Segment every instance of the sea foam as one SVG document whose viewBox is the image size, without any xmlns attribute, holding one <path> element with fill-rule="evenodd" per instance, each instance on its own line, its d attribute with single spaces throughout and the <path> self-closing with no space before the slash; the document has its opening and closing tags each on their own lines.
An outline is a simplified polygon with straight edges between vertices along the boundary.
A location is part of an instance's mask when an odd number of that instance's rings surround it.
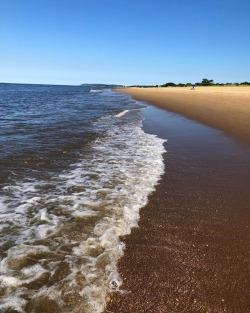
<svg viewBox="0 0 250 313">
<path fill-rule="evenodd" d="M 18 312 L 25 312 L 25 306 L 36 299 L 48 299 L 60 307 L 60 312 L 83 312 L 96 313 L 104 311 L 107 298 L 110 292 L 118 291 L 122 292 L 122 281 L 117 270 L 118 259 L 123 255 L 124 245 L 119 238 L 131 232 L 131 228 L 137 226 L 140 208 L 146 205 L 148 196 L 154 189 L 164 171 L 163 154 L 165 150 L 163 145 L 164 141 L 156 136 L 145 133 L 142 128 L 142 119 L 138 111 L 125 110 L 118 114 L 101 118 L 95 123 L 94 127 L 106 130 L 106 136 L 96 139 L 91 148 L 91 153 L 81 155 L 78 163 L 72 164 L 70 169 L 52 177 L 50 182 L 51 188 L 44 191 L 43 186 L 48 182 L 29 179 L 25 182 L 16 182 L 16 185 L 5 187 L 5 195 L 1 200 L 1 232 L 10 234 L 8 240 L 10 246 L 1 257 L 0 266 L 0 278 L 2 286 L 3 301 L 0 308 L 3 311 L 10 307 Z"/>
</svg>

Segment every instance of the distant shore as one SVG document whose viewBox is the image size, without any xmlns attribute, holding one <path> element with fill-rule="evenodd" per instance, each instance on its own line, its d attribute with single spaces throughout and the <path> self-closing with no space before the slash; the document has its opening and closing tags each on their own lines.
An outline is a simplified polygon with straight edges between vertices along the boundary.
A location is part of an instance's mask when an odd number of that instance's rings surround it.
<svg viewBox="0 0 250 313">
<path fill-rule="evenodd" d="M 220 87 L 205 87 L 197 86 L 194 91 L 187 87 L 182 87 L 174 88 L 170 87 L 152 88 L 142 88 L 134 87 L 130 88 L 114 89 L 117 91 L 132 95 L 135 99 L 152 103 L 160 107 L 198 121 L 204 124 L 218 129 L 224 131 L 230 135 L 250 145 L 250 86 Z"/>
</svg>

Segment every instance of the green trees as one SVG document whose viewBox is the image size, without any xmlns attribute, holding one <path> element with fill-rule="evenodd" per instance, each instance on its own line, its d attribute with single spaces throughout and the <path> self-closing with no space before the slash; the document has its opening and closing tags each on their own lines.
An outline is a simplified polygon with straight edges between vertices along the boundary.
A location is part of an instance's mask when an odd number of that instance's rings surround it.
<svg viewBox="0 0 250 313">
<path fill-rule="evenodd" d="M 215 83 L 213 79 L 209 79 L 205 78 L 200 82 L 198 82 L 194 84 L 190 83 L 177 83 L 169 82 L 159 86 L 162 87 L 184 87 L 201 86 L 249 86 L 250 84 L 250 82 L 245 81 L 241 83 Z"/>
<path fill-rule="evenodd" d="M 162 87 L 172 87 L 176 86 L 176 84 L 172 82 L 169 82 L 163 85 L 160 86 Z"/>
<path fill-rule="evenodd" d="M 193 85 L 192 83 L 180 83 L 176 84 L 172 82 L 167 82 L 169 83 L 166 83 L 160 86 L 163 87 L 189 87 Z M 203 86 L 209 86 L 214 85 L 214 81 L 212 80 L 211 80 L 204 78 L 201 83 L 197 83 L 194 85 Z"/>
<path fill-rule="evenodd" d="M 213 81 L 214 80 L 209 80 L 205 78 L 204 78 L 201 83 L 200 85 L 205 86 L 210 86 L 214 84 Z"/>
</svg>

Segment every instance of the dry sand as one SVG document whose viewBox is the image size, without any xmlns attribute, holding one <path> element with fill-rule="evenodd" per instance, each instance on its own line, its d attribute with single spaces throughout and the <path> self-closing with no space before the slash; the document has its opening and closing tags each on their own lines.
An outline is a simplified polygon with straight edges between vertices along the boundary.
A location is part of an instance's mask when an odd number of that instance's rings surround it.
<svg viewBox="0 0 250 313">
<path fill-rule="evenodd" d="M 221 130 L 250 145 L 250 86 L 243 87 L 239 86 L 233 87 L 202 87 L 198 86 L 194 91 L 187 87 L 174 88 L 170 87 L 164 88 L 133 88 L 117 89 L 117 90 L 131 95 L 136 99 L 152 103 L 167 110 L 181 114 L 186 117 L 199 121 L 209 126 L 211 126 Z"/>
<path fill-rule="evenodd" d="M 125 255 L 119 262 L 118 266 L 123 282 L 122 289 L 128 292 L 112 294 L 105 313 L 201 313 L 243 313 L 250 312 L 250 267 L 249 263 L 250 221 L 250 150 L 248 145 L 242 145 L 217 131 L 163 110 L 151 107 L 144 124 L 144 129 L 168 140 L 166 144 L 167 153 L 163 156 L 166 169 L 159 185 L 149 199 L 149 203 L 141 210 L 139 228 L 133 228 L 131 235 L 122 238 L 126 245 Z M 195 91 L 185 88 L 171 89 L 123 89 L 122 92 L 132 94 L 135 98 L 150 102 L 222 130 L 249 144 L 250 140 L 248 125 L 249 121 L 250 88 L 199 88 Z"/>
</svg>

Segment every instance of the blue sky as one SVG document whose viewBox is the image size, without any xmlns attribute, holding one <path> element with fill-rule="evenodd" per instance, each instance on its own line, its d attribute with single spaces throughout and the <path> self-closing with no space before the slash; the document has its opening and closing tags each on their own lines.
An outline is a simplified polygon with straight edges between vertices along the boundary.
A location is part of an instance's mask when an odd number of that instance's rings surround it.
<svg viewBox="0 0 250 313">
<path fill-rule="evenodd" d="M 204 78 L 212 79 L 216 82 L 235 82 L 250 81 L 250 0 L 152 0 L 95 0 L 0 0 L 0 82 L 67 84 L 95 83 L 142 84 L 162 84 L 168 82 L 199 82 Z"/>
</svg>

